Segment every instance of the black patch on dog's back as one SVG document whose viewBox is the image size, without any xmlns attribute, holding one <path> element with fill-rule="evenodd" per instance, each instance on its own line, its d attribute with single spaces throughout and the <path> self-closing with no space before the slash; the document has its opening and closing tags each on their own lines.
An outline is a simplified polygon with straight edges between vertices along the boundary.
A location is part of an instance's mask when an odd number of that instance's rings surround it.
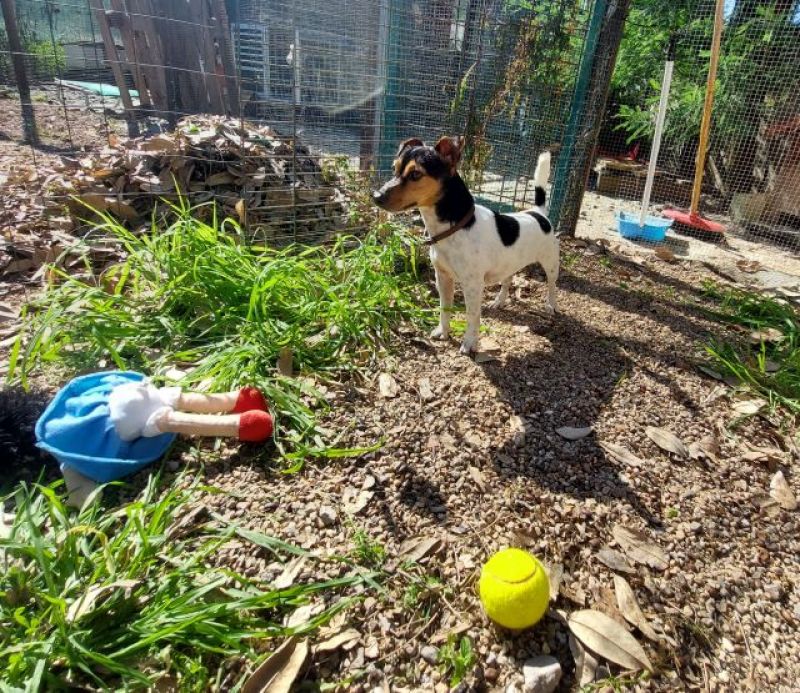
<svg viewBox="0 0 800 693">
<path fill-rule="evenodd" d="M 512 217 L 494 212 L 496 225 L 498 233 L 504 246 L 512 246 L 518 239 L 520 232 L 520 226 L 518 221 Z"/>
<path fill-rule="evenodd" d="M 549 233 L 553 230 L 551 224 L 547 218 L 543 215 L 538 212 L 534 211 L 527 211 L 526 213 L 533 217 L 539 224 L 541 228 L 544 233 Z"/>
<path fill-rule="evenodd" d="M 539 207 L 545 206 L 546 198 L 546 192 L 544 188 L 540 186 L 535 186 L 535 205 Z"/>
</svg>

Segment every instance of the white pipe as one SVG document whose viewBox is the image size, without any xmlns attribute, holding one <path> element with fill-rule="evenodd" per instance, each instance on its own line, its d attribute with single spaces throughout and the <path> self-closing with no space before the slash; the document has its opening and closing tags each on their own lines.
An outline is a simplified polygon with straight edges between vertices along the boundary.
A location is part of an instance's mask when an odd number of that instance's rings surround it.
<svg viewBox="0 0 800 693">
<path fill-rule="evenodd" d="M 668 60 L 665 65 L 654 136 L 651 151 L 639 223 L 639 227 L 644 227 L 652 190 L 665 119 L 669 93 L 674 65 L 674 61 Z"/>
</svg>

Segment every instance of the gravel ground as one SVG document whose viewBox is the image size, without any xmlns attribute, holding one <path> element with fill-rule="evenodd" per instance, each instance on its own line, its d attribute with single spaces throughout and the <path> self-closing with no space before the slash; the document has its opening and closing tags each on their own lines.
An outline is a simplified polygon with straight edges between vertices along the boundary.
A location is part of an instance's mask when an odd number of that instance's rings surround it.
<svg viewBox="0 0 800 693">
<path fill-rule="evenodd" d="M 702 341 L 722 328 L 707 322 L 695 305 L 702 273 L 686 263 L 671 265 L 650 256 L 628 257 L 579 242 L 565 248 L 558 317 L 544 316 L 542 284 L 532 277 L 518 277 L 513 305 L 486 317 L 496 360 L 480 364 L 458 354 L 456 343 L 430 343 L 420 335 L 401 335 L 382 367 L 400 387 L 395 397 L 380 397 L 377 380 L 329 388 L 334 413 L 328 427 L 352 430 L 350 444 L 367 444 L 385 438 L 384 448 L 362 459 L 309 465 L 298 475 L 285 475 L 261 461 L 236 454 L 201 455 L 205 482 L 230 492 L 208 496 L 208 505 L 249 526 L 297 543 L 323 556 L 333 553 L 375 558 L 364 550 L 364 535 L 386 551 L 387 593 L 373 594 L 347 612 L 345 625 L 358 631 L 349 644 L 332 652 L 316 652 L 307 677 L 332 682 L 365 672 L 342 688 L 367 691 L 384 684 L 391 690 L 448 690 L 434 656 L 451 632 L 468 636 L 474 645 L 477 667 L 460 689 L 522 691 L 522 662 L 541 653 L 555 655 L 565 672 L 559 690 L 577 689 L 567 630 L 555 609 L 533 629 L 517 635 L 499 632 L 484 617 L 474 591 L 481 564 L 495 549 L 522 545 L 564 571 L 556 610 L 599 609 L 624 624 L 614 601 L 613 572 L 597 558 L 598 551 L 613 542 L 615 524 L 642 531 L 669 556 L 663 572 L 636 564 L 626 576 L 660 640 L 652 643 L 632 629 L 658 670 L 652 680 L 622 675 L 615 665 L 601 665 L 595 690 L 795 691 L 800 669 L 796 632 L 800 616 L 798 515 L 766 502 L 772 472 L 781 468 L 794 486 L 797 450 L 784 424 L 762 418 L 740 419 L 731 409 L 735 392 L 698 372 L 693 360 Z M 234 547 L 218 559 L 254 575 L 273 577 L 286 573 L 266 555 L 251 555 Z M 693 450 L 706 449 L 706 455 L 690 459 L 663 452 L 644 434 L 648 425 L 669 429 Z M 438 540 L 414 569 L 396 568 L 411 539 Z M 299 580 L 335 575 L 346 568 L 309 562 L 296 568 Z M 621 463 L 600 446 L 609 442 L 628 448 L 643 464 Z M 592 435 L 576 441 L 564 440 L 554 431 L 561 426 L 593 427 Z"/>
<path fill-rule="evenodd" d="M 563 613 L 593 607 L 622 622 L 613 593 L 613 571 L 597 558 L 599 550 L 614 543 L 613 528 L 618 525 L 641 531 L 669 556 L 665 571 L 634 563 L 626 576 L 659 640 L 650 641 L 631 628 L 657 669 L 652 679 L 621 675 L 618 667 L 600 662 L 595 690 L 792 691 L 800 680 L 800 649 L 796 635 L 800 618 L 798 513 L 768 503 L 770 479 L 780 469 L 798 493 L 796 432 L 776 418 L 742 418 L 732 410 L 736 392 L 699 372 L 694 365 L 702 343 L 724 329 L 706 321 L 698 307 L 702 280 L 720 278 L 695 261 L 663 262 L 646 249 L 626 242 L 611 251 L 604 245 L 577 241 L 564 247 L 559 316 L 545 316 L 542 285 L 534 275 L 518 277 L 509 308 L 486 313 L 484 345 L 492 354 L 483 364 L 459 355 L 456 343 L 432 343 L 418 333 L 400 334 L 381 367 L 399 386 L 395 397 L 380 396 L 377 371 L 364 382 L 329 385 L 329 430 L 348 431 L 342 444 L 365 445 L 384 439 L 381 450 L 359 459 L 310 464 L 292 476 L 252 449 L 192 448 L 166 465 L 171 475 L 184 466 L 199 470 L 204 482 L 226 492 L 207 495 L 206 506 L 242 523 L 311 549 L 317 555 L 343 554 L 386 571 L 385 592 L 371 592 L 345 612 L 337 627 L 353 628 L 349 641 L 316 649 L 304 675 L 308 681 L 340 682 L 346 690 L 448 690 L 435 656 L 450 634 L 471 638 L 477 665 L 460 689 L 522 691 L 524 661 L 541 653 L 555 655 L 564 671 L 559 690 L 577 689 Z M 517 636 L 499 631 L 482 615 L 475 589 L 481 564 L 496 548 L 522 545 L 563 571 L 560 593 L 551 613 L 536 627 Z M 219 562 L 261 577 L 285 581 L 330 578 L 348 571 L 341 563 L 310 560 L 285 568 L 268 555 L 231 547 L 217 557 Z M 606 237 L 614 203 L 589 197 L 579 234 Z M 0 159 L 20 157 L 11 122 L 15 101 L 1 98 Z M 691 459 L 663 452 L 644 432 L 649 425 L 675 432 L 695 455 Z M 90 144 L 110 115 L 88 108 L 68 147 Z M 38 287 L 12 281 L 0 283 L 0 300 L 12 307 Z M 757 259 L 775 271 L 794 272 L 794 261 L 765 254 Z M 561 426 L 592 427 L 592 434 L 568 442 L 555 432 Z M 429 540 L 415 567 L 401 566 L 415 540 Z M 58 121 L 59 104 L 38 103 L 45 124 Z M 13 331 L 1 327 L 0 362 L 6 361 Z M 602 445 L 621 445 L 637 457 L 622 462 Z M 677 256 L 705 261 L 710 253 L 681 252 Z"/>
</svg>

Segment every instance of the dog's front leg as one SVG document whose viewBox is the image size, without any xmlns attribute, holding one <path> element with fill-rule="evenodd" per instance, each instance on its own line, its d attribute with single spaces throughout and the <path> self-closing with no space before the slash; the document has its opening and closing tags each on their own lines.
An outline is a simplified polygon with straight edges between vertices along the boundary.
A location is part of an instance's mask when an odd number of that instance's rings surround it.
<svg viewBox="0 0 800 693">
<path fill-rule="evenodd" d="M 453 308 L 454 290 L 454 279 L 449 273 L 438 267 L 434 266 L 437 289 L 440 299 L 440 316 L 439 325 L 431 332 L 431 337 L 435 339 L 448 339 L 450 331 L 450 321 Z"/>
<path fill-rule="evenodd" d="M 464 282 L 463 289 L 467 322 L 466 328 L 460 349 L 461 353 L 468 354 L 476 349 L 478 343 L 484 285 L 480 279 L 471 278 L 469 282 Z"/>
</svg>

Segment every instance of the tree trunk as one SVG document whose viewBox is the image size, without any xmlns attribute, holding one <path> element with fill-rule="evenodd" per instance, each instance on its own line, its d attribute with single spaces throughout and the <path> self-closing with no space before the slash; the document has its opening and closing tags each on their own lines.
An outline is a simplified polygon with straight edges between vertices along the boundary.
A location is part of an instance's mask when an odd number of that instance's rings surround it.
<svg viewBox="0 0 800 693">
<path fill-rule="evenodd" d="M 559 235 L 574 236 L 581 206 L 595 154 L 597 143 L 610 90 L 611 80 L 631 0 L 610 0 L 604 16 L 592 65 L 591 74 L 583 107 L 572 161 L 568 162 L 569 170 L 565 184 L 565 190 L 557 221 Z"/>
</svg>

